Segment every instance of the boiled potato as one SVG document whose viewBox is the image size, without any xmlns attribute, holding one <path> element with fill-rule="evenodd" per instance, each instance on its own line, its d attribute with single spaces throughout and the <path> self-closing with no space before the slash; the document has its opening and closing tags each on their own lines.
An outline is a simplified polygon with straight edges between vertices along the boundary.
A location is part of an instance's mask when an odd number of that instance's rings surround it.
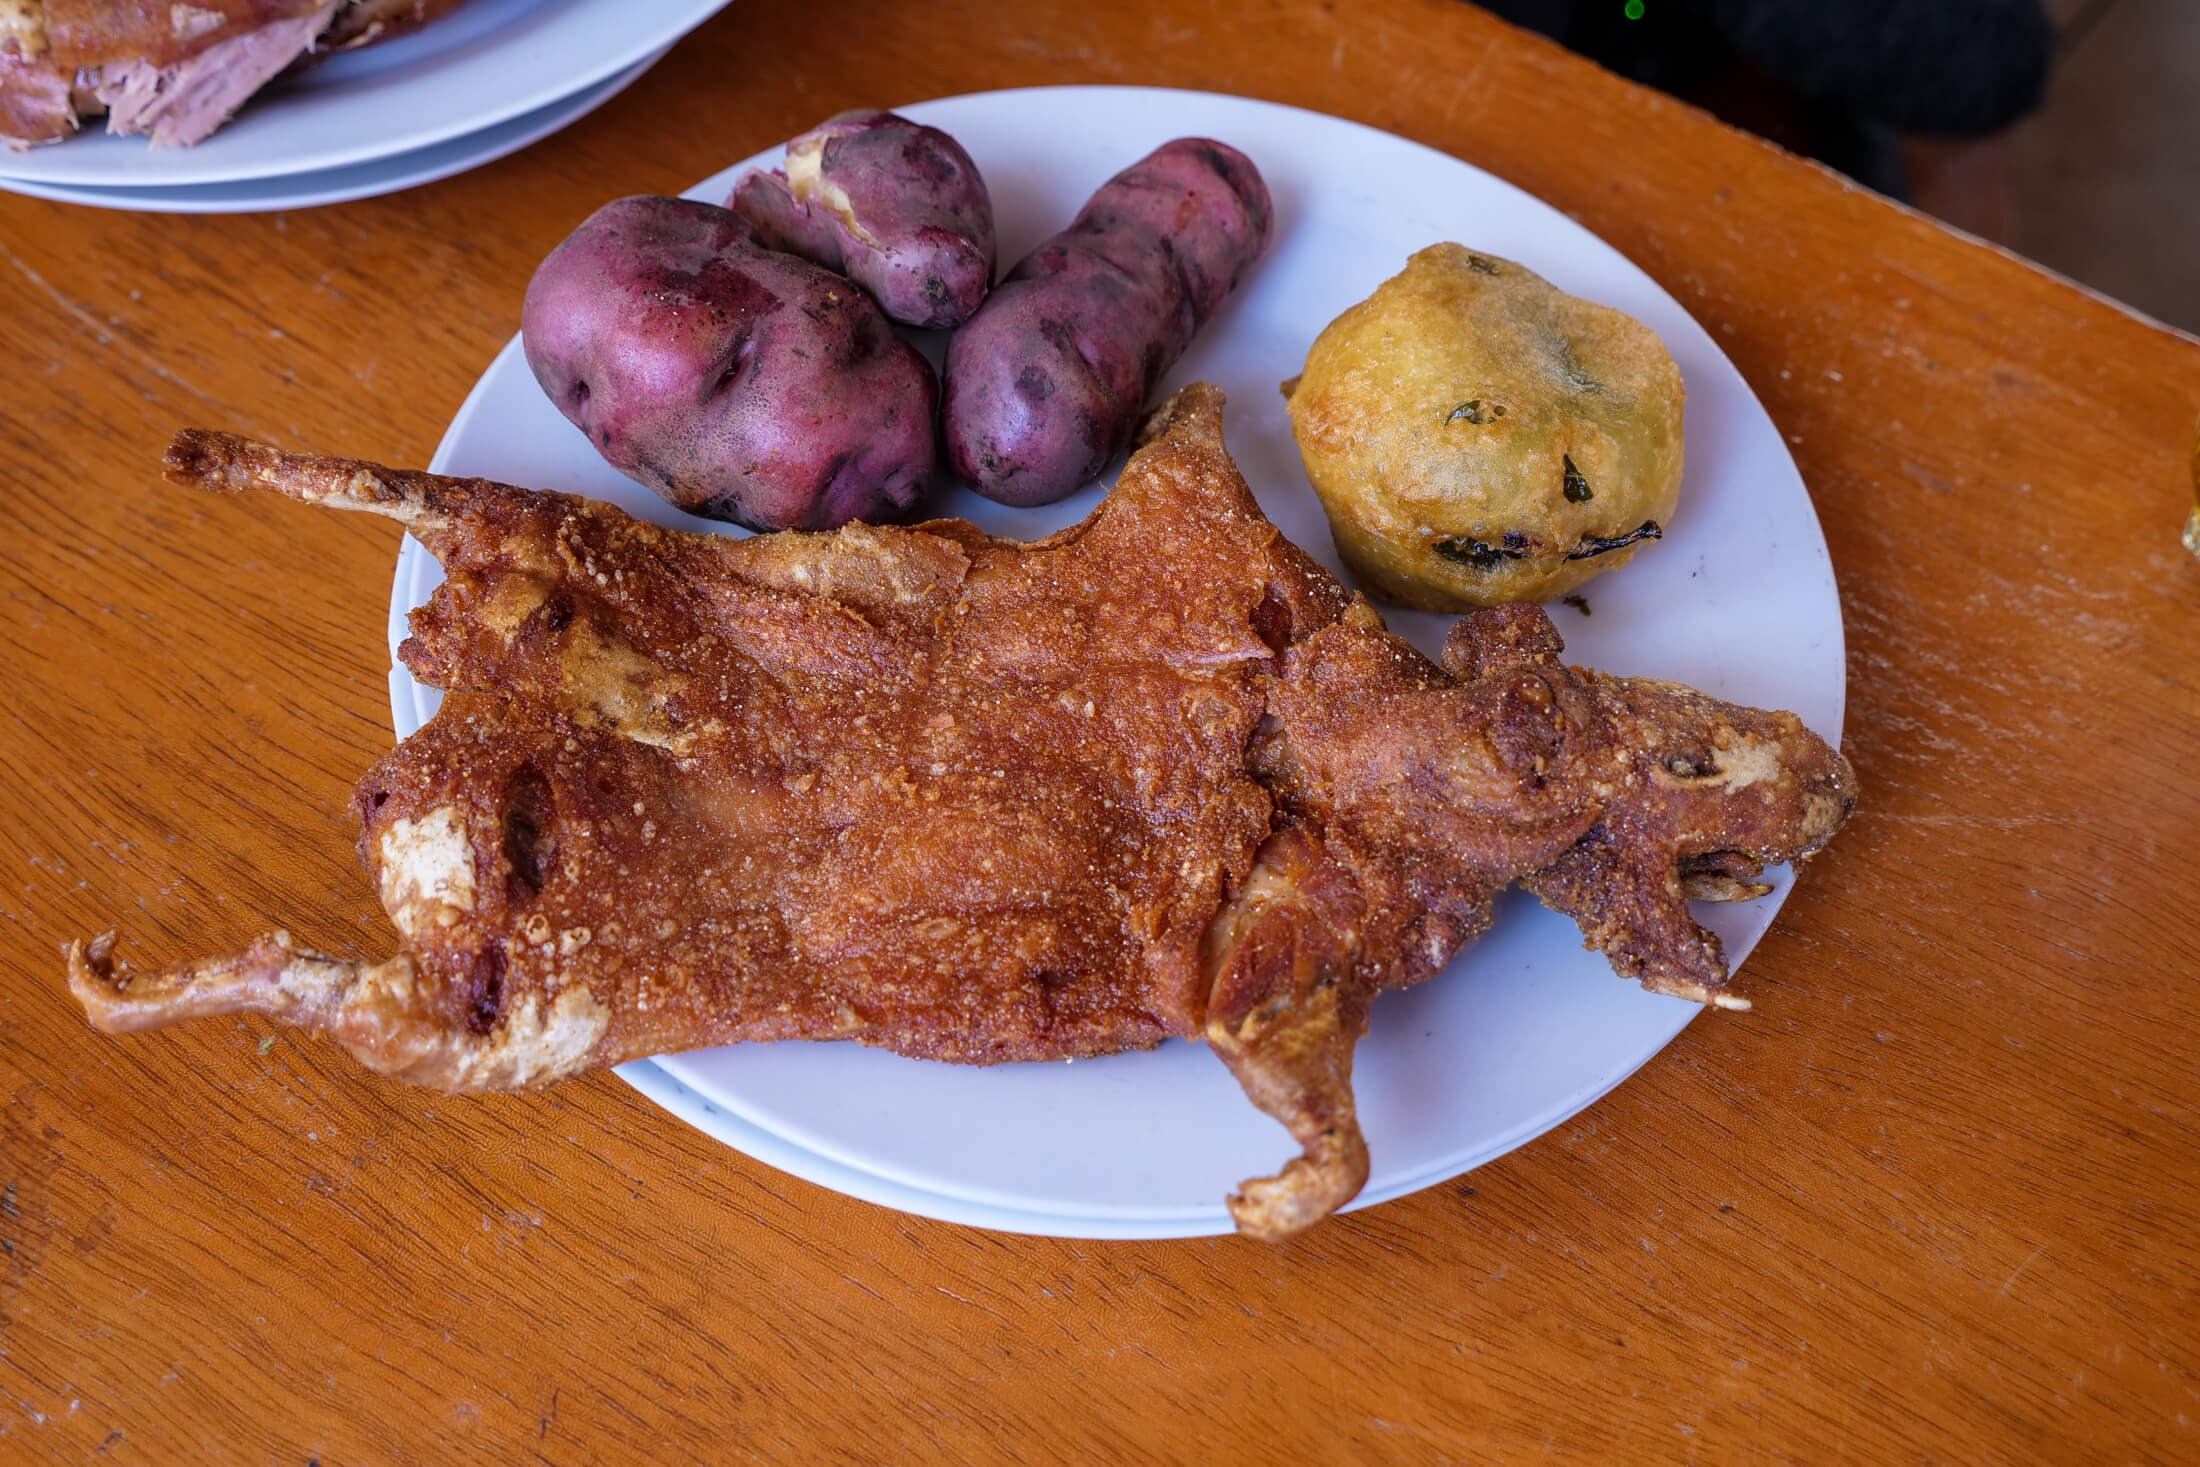
<svg viewBox="0 0 2200 1467">
<path fill-rule="evenodd" d="M 1370 592 L 1418 609 L 1444 611 L 1556 597 L 1625 562 L 1672 523 L 1682 472 L 1683 382 L 1671 357 L 1651 329 L 1616 310 L 1571 297 L 1519 264 L 1441 243 L 1414 254 L 1404 271 L 1331 323 L 1314 343 L 1302 376 L 1284 386 L 1296 441 L 1345 563 Z"/>
<path fill-rule="evenodd" d="M 1101 186 L 1066 229 L 1038 246 L 1013 269 L 950 343 L 944 376 L 943 439 L 949 466 L 983 496 L 1005 505 L 1030 506 L 1055 502 L 1091 482 L 1128 444 L 1161 380 L 1262 254 L 1274 220 L 1271 198 L 1257 166 L 1237 149 L 1210 139 L 1182 138 L 1166 143 Z"/>
<path fill-rule="evenodd" d="M 603 206 L 545 258 L 530 282 L 522 309 L 522 345 L 530 367 L 547 396 L 611 465 L 683 510 L 764 530 L 826 530 L 854 520 L 905 519 L 933 479 L 937 461 L 935 372 L 916 349 L 898 338 L 871 298 L 844 278 L 803 259 L 762 247 L 748 224 L 732 211 L 685 199 L 637 195 Z"/>
<path fill-rule="evenodd" d="M 787 144 L 785 170 L 751 172 L 740 180 L 725 205 L 746 218 L 765 247 L 798 255 L 847 276 L 870 292 L 891 319 L 917 327 L 943 329 L 958 326 L 973 316 L 991 286 L 995 252 L 993 212 L 985 183 L 967 152 L 947 133 L 885 111 L 860 110 L 841 113 Z"/>
</svg>

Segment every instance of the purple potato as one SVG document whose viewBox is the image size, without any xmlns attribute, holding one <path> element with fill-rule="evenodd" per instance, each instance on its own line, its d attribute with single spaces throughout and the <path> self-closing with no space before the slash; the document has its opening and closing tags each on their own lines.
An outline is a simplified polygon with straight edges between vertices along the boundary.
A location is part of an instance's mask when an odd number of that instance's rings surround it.
<svg viewBox="0 0 2200 1467">
<path fill-rule="evenodd" d="M 1273 206 L 1259 172 L 1241 152 L 1209 139 L 1180 139 L 1166 144 L 1101 187 L 1069 227 L 1021 261 L 950 344 L 945 371 L 945 441 L 950 467 L 988 498 L 1017 507 L 1050 503 L 1084 486 L 1125 448 L 1147 402 L 1165 374 L 1258 258 L 1270 232 Z"/>
<path fill-rule="evenodd" d="M 839 276 L 791 255 L 763 248 L 739 216 L 714 204 L 636 195 L 598 210 L 542 262 L 528 287 L 522 317 L 523 347 L 538 384 L 613 466 L 684 510 L 761 529 L 830 529 L 852 520 L 902 518 L 928 487 L 936 470 L 937 379 L 923 356 L 896 336 L 871 299 Z"/>
<path fill-rule="evenodd" d="M 890 318 L 914 327 L 944 328 L 958 325 L 975 313 L 990 287 L 995 257 L 993 215 L 985 184 L 970 156 L 948 134 L 885 111 L 848 111 L 788 143 L 785 172 L 752 172 L 739 181 L 727 204 L 752 224 L 761 243 L 842 272 L 872 293 Z"/>
</svg>

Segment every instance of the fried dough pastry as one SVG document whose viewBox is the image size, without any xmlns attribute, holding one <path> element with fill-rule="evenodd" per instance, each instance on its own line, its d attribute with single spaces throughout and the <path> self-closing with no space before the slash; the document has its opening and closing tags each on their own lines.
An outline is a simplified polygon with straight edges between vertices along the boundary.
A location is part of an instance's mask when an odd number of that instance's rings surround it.
<svg viewBox="0 0 2200 1467">
<path fill-rule="evenodd" d="M 372 1069 L 455 1091 L 523 1087 L 654 1053 L 747 1040 L 850 1039 L 918 1057 L 976 1063 L 1092 1056 L 1201 1035 L 1305 1153 L 1231 1198 L 1241 1229 L 1267 1239 L 1301 1230 L 1352 1198 L 1369 1170 L 1349 1081 L 1373 993 L 1431 975 L 1490 920 L 1494 892 L 1521 878 L 1648 988 L 1731 1006 L 1719 943 L 1689 918 L 1687 895 L 1742 896 L 1761 867 L 1817 851 L 1854 803 L 1848 764 L 1790 715 L 1736 708 L 1681 687 L 1570 669 L 1541 611 L 1506 607 L 1458 623 L 1440 667 L 1428 662 L 1266 522 L 1223 448 L 1220 391 L 1201 383 L 1166 405 L 1115 491 L 1084 523 L 1035 544 L 996 540 L 963 522 L 727 538 L 663 530 L 579 498 L 281 452 L 229 436 L 189 430 L 169 450 L 169 477 L 206 488 L 257 489 L 399 519 L 443 561 L 449 579 L 413 617 L 404 662 L 449 694 L 435 718 L 364 776 L 356 792 L 362 857 L 404 941 L 390 959 L 350 963 L 302 951 L 276 931 L 236 955 L 143 974 L 115 963 L 111 935 L 70 950 L 69 980 L 94 1025 L 111 1033 L 243 1009 L 327 1032 Z"/>
<path fill-rule="evenodd" d="M 1549 601 L 1624 563 L 1669 528 L 1678 503 L 1683 464 L 1684 385 L 1678 367 L 1653 330 L 1620 311 L 1568 295 L 1520 264 L 1439 243 L 1414 253 L 1403 271 L 1327 326 L 1310 349 L 1303 375 L 1283 385 L 1296 440 L 1345 564 L 1373 594 L 1419 609 L 1446 613 L 1517 601 Z"/>
</svg>

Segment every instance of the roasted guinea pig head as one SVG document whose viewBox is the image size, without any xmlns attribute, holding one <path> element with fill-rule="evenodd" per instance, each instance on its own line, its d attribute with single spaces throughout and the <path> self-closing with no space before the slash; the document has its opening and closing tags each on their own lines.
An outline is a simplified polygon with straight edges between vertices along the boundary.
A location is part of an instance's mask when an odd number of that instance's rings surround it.
<svg viewBox="0 0 2200 1467">
<path fill-rule="evenodd" d="M 732 538 L 665 531 L 584 499 L 290 454 L 210 432 L 177 437 L 169 476 L 208 489 L 259 489 L 399 519 L 443 561 L 448 579 L 413 617 L 405 663 L 448 694 L 437 716 L 364 776 L 358 791 L 362 857 L 403 940 L 396 956 L 363 964 L 306 953 L 275 932 L 236 955 L 143 974 L 123 970 L 108 937 L 71 949 L 70 981 L 96 1027 L 115 1032 L 230 1010 L 259 1011 L 327 1032 L 371 1068 L 451 1090 L 529 1086 L 643 1055 L 745 1040 L 845 1038 L 924 1058 L 980 1063 L 1093 1056 L 1203 1035 L 1304 1154 L 1231 1199 L 1246 1232 L 1279 1238 L 1350 1200 L 1369 1170 L 1349 1076 L 1374 992 L 1429 976 L 1488 921 L 1495 891 L 1523 879 L 1647 986 L 1706 1002 L 1724 1000 L 1719 946 L 1688 917 L 1688 896 L 1747 896 L 1761 867 L 1818 849 L 1854 801 L 1848 765 L 1789 716 L 1738 708 L 1674 686 L 1572 670 L 1540 611 L 1504 607 L 1462 621 L 1441 667 L 1420 656 L 1265 520 L 1223 449 L 1220 392 L 1201 384 L 1168 404 L 1108 498 L 1083 524 L 1030 545 L 994 539 L 961 522 Z"/>
</svg>

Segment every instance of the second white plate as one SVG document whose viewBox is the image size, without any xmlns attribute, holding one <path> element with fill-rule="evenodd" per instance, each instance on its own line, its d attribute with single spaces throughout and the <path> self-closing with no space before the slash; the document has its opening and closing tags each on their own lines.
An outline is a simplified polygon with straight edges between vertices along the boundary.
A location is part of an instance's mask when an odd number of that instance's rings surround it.
<svg viewBox="0 0 2200 1467">
<path fill-rule="evenodd" d="M 1687 478 L 1681 510 L 1667 540 L 1584 590 L 1585 609 L 1552 607 L 1572 659 L 1615 672 L 1683 680 L 1729 699 L 1794 710 L 1826 738 L 1839 737 L 1845 686 L 1840 610 L 1822 533 L 1786 446 L 1744 381 L 1687 311 L 1624 257 L 1554 209 L 1465 163 L 1381 132 L 1320 115 L 1232 97 L 1126 88 L 1063 88 L 974 95 L 899 109 L 954 133 L 982 167 L 997 206 L 1004 266 L 1068 220 L 1097 184 L 1165 139 L 1194 133 L 1233 142 L 1260 165 L 1278 205 L 1273 251 L 1170 376 L 1168 387 L 1204 377 L 1229 392 L 1229 445 L 1269 515 L 1293 539 L 1336 569 L 1327 527 L 1298 461 L 1275 384 L 1296 372 L 1319 329 L 1432 241 L 1453 239 L 1523 262 L 1571 292 L 1625 309 L 1659 331 L 1688 381 Z M 752 1045 L 664 1057 L 626 1072 L 643 1092 L 726 1142 L 826 1186 L 927 1215 L 1010 1230 L 1090 1237 L 1193 1236 L 1231 1231 L 1223 1196 L 1239 1179 L 1270 1172 L 1295 1150 L 1281 1130 L 1253 1109 L 1205 1047 L 1176 1041 L 1152 1052 L 1077 1063 L 976 1069 L 929 1064 L 842 1044 Z M 1499 902 L 1499 924 L 1434 981 L 1378 1001 L 1354 1073 L 1375 1170 L 1359 1207 L 1454 1177 L 1560 1123 L 1625 1079 L 1699 1012 L 1618 980 L 1566 922 L 1516 894 Z M 537 390 L 515 339 L 487 370 L 437 451 L 435 469 L 590 494 L 663 524 L 728 532 L 680 514 L 605 465 Z M 955 489 L 933 505 L 1000 534 L 1033 537 L 1080 519 L 1104 492 L 1098 485 L 1052 507 L 1011 511 Z M 1698 908 L 1739 964 L 1769 925 L 1791 883 L 1779 870 L 1772 895 L 1754 903 Z M 441 573 L 409 540 L 393 588 L 392 646 Z M 436 695 L 396 669 L 392 705 L 402 735 L 431 714 Z M 1393 612 L 1391 624 L 1433 653 L 1449 619 Z M 758 156 L 691 191 L 712 201 Z"/>
<path fill-rule="evenodd" d="M 190 214 L 261 213 L 315 207 L 388 194 L 430 183 L 492 163 L 581 119 L 634 83 L 664 54 L 660 51 L 622 74 L 510 121 L 425 149 L 358 165 L 269 178 L 171 187 L 101 188 L 0 177 L 0 188 L 65 203 L 127 211 Z"/>
<path fill-rule="evenodd" d="M 235 183 L 353 166 L 429 148 L 537 111 L 653 58 L 724 5 L 728 0 L 473 0 L 409 35 L 325 60 L 294 77 L 279 78 L 209 139 L 187 148 L 152 148 L 146 138 L 107 136 L 96 121 L 85 135 L 21 152 L 0 151 L 0 181 L 113 189 Z"/>
</svg>

